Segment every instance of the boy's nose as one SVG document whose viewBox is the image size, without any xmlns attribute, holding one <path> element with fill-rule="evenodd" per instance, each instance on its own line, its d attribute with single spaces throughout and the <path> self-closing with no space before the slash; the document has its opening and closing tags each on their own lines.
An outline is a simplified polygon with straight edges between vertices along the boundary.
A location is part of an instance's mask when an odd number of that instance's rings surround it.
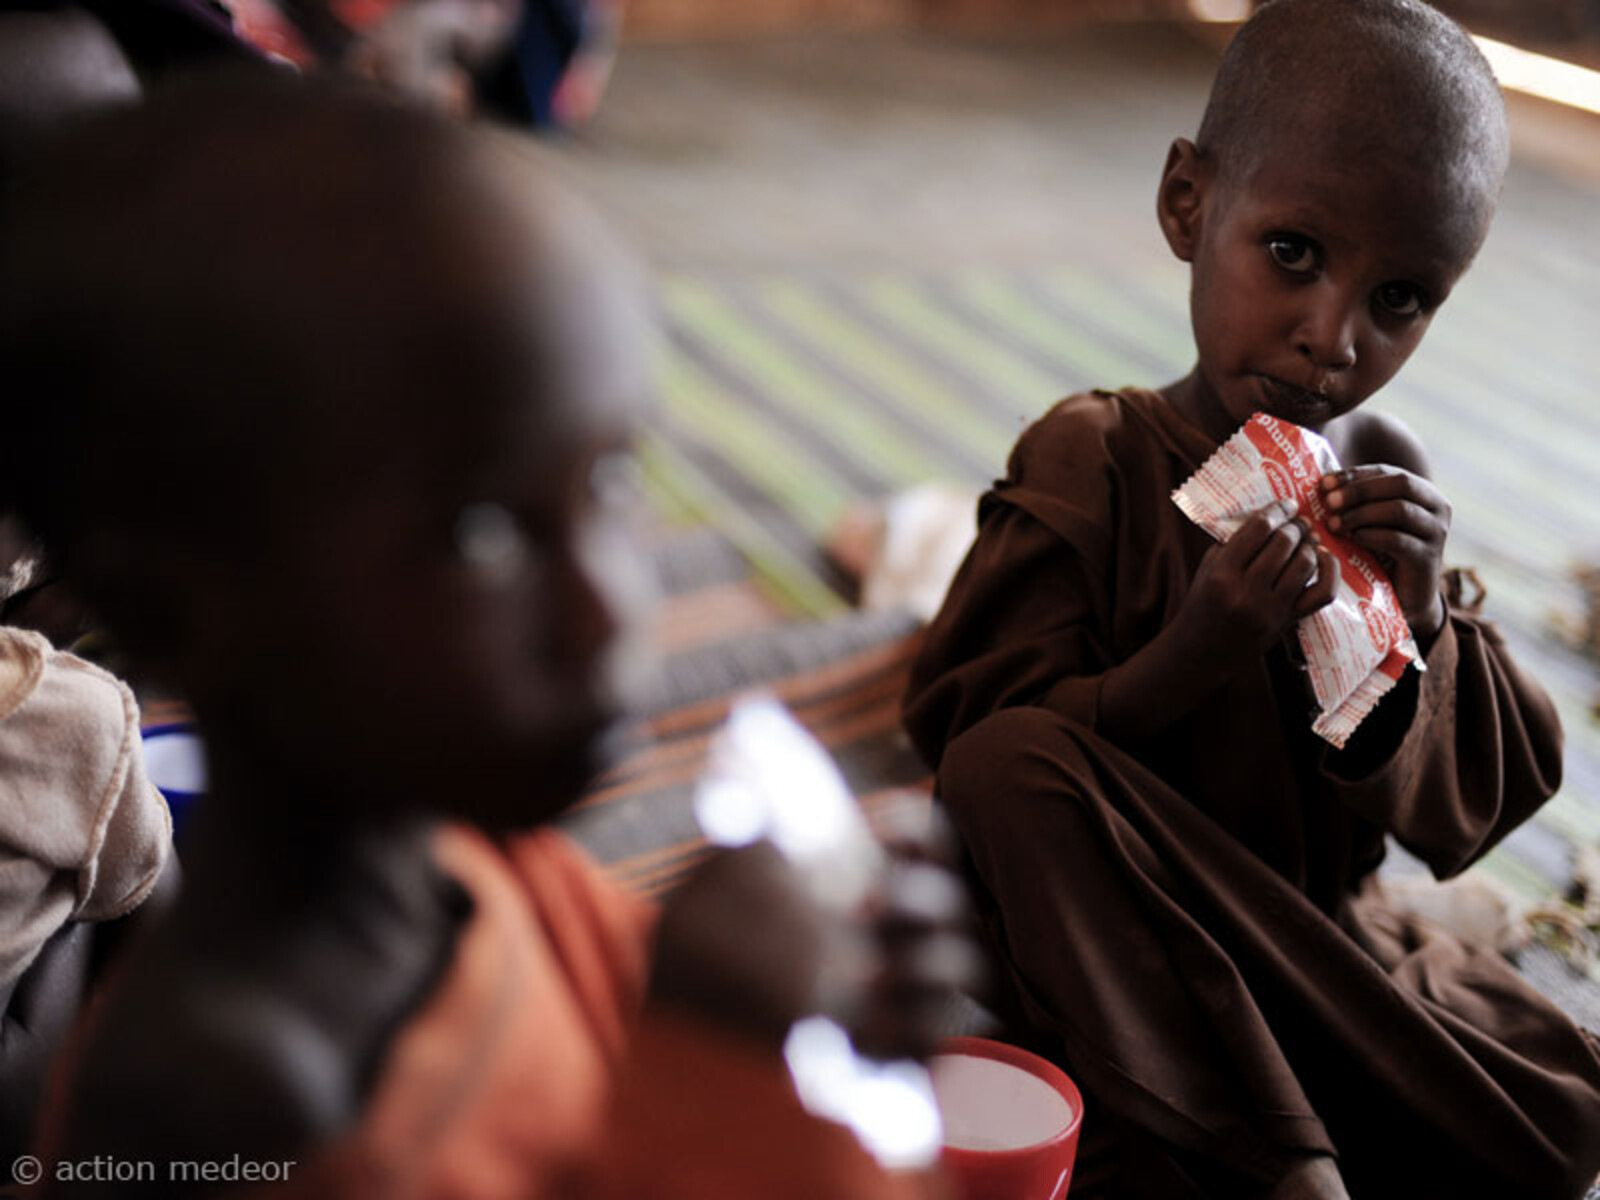
<svg viewBox="0 0 1600 1200">
<path fill-rule="evenodd" d="M 1315 367 L 1326 371 L 1347 369 L 1356 363 L 1356 334 L 1359 315 L 1354 306 L 1330 292 L 1308 306 L 1295 333 L 1296 350 Z"/>
<path fill-rule="evenodd" d="M 657 598 L 657 581 L 644 552 L 617 522 L 599 521 L 586 530 L 579 540 L 577 569 L 584 598 L 569 633 L 575 651 L 594 666 L 600 684 L 614 702 L 624 703 L 645 684 L 649 666 L 646 650 L 650 612 Z"/>
</svg>

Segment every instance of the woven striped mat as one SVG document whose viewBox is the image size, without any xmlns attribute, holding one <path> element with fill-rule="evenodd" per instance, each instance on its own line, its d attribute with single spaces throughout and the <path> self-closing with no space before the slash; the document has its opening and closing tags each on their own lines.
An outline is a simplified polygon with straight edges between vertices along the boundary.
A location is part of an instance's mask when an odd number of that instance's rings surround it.
<svg viewBox="0 0 1600 1200">
<path fill-rule="evenodd" d="M 1093 265 L 1004 272 L 727 275 L 675 275 L 661 282 L 669 334 L 662 369 L 664 404 L 641 449 L 650 495 L 670 519 L 713 528 L 752 570 L 772 624 L 789 617 L 812 629 L 812 645 L 790 628 L 788 671 L 731 665 L 715 654 L 683 657 L 680 670 L 723 673 L 722 683 L 782 676 L 804 705 L 813 698 L 806 672 L 841 660 L 829 641 L 837 635 L 858 650 L 863 618 L 851 615 L 848 587 L 821 549 L 830 529 L 852 503 L 935 478 L 980 485 L 997 476 L 1019 431 L 1060 395 L 1091 386 L 1160 382 L 1184 372 L 1192 354 L 1183 295 L 1166 276 L 1125 276 L 1112 287 Z M 1449 559 L 1475 567 L 1489 590 L 1488 610 L 1523 661 L 1554 695 L 1569 732 L 1566 783 L 1560 795 L 1479 868 L 1529 902 L 1545 901 L 1568 883 L 1574 846 L 1600 843 L 1600 725 L 1591 715 L 1600 681 L 1565 633 L 1579 612 L 1573 565 L 1600 549 L 1600 505 L 1587 494 L 1597 473 L 1589 456 L 1600 443 L 1600 411 L 1571 367 L 1571 330 L 1532 311 L 1504 311 L 1487 302 L 1500 282 L 1491 277 L 1442 321 L 1400 379 L 1375 401 L 1412 424 L 1429 448 L 1436 478 L 1456 508 Z M 694 853 L 677 844 L 623 873 L 657 887 Z M 770 652 L 757 620 L 729 650 L 747 658 Z M 673 727 L 700 739 L 717 715 L 714 703 Z M 602 794 L 626 799 L 638 829 L 642 794 L 625 787 Z M 885 687 L 876 716 L 889 729 L 893 689 Z M 704 679 L 695 688 L 713 697 L 717 681 Z"/>
<path fill-rule="evenodd" d="M 694 786 L 705 767 L 710 740 L 725 720 L 733 697 L 756 688 L 776 696 L 828 748 L 870 817 L 887 817 L 902 805 L 926 806 L 932 780 L 900 729 L 899 701 L 917 642 L 916 623 L 902 614 L 843 613 L 827 619 L 795 619 L 764 601 L 742 558 L 717 533 L 703 527 L 667 539 L 656 554 L 666 568 L 666 596 L 654 633 L 666 651 L 652 687 L 638 704 L 644 715 L 628 730 L 612 765 L 565 820 L 566 826 L 628 887 L 652 896 L 668 890 L 708 854 L 692 810 Z M 703 608 L 707 603 L 745 615 L 738 623 L 686 621 L 677 613 Z"/>
</svg>

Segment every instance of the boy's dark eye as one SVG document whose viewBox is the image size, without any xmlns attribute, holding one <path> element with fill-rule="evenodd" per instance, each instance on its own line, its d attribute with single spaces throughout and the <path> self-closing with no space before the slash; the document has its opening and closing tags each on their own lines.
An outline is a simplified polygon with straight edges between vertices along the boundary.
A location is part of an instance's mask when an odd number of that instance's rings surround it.
<svg viewBox="0 0 1600 1200">
<path fill-rule="evenodd" d="M 1282 268 L 1294 273 L 1310 273 L 1318 267 L 1318 257 L 1316 247 L 1309 239 L 1294 234 L 1275 234 L 1267 239 L 1267 248 L 1274 262 Z"/>
<path fill-rule="evenodd" d="M 495 576 L 504 576 L 522 567 L 529 557 L 532 543 L 527 529 L 509 508 L 493 501 L 482 501 L 464 506 L 457 515 L 453 532 L 454 547 L 459 558 L 473 568 Z"/>
<path fill-rule="evenodd" d="M 1375 299 L 1382 309 L 1395 316 L 1408 317 L 1419 315 L 1425 307 L 1423 294 L 1416 286 L 1406 283 L 1389 283 L 1380 286 L 1375 293 Z"/>
</svg>

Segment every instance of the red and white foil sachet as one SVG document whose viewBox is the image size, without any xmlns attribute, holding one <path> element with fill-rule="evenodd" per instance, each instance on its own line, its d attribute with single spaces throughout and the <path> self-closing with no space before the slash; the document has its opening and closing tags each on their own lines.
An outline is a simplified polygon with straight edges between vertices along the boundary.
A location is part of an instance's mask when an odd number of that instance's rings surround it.
<svg viewBox="0 0 1600 1200">
<path fill-rule="evenodd" d="M 1258 412 L 1171 495 L 1180 510 L 1219 541 L 1225 541 L 1255 513 L 1276 502 L 1288 500 L 1338 562 L 1340 578 L 1333 602 L 1299 622 L 1297 632 L 1320 713 L 1312 730 L 1337 747 L 1343 747 L 1358 725 L 1400 678 L 1408 662 L 1425 669 L 1391 583 L 1371 554 L 1327 528 L 1327 510 L 1318 484 L 1322 476 L 1340 469 L 1331 445 L 1317 433 Z"/>
</svg>

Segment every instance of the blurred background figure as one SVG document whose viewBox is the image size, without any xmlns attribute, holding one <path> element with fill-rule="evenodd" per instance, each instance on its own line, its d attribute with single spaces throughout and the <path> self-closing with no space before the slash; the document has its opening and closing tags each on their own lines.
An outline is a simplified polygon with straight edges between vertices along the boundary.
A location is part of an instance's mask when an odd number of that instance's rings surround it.
<svg viewBox="0 0 1600 1200">
<path fill-rule="evenodd" d="M 177 71 L 229 59 L 253 58 L 348 72 L 456 115 L 482 109 L 512 123 L 543 129 L 581 126 L 596 110 L 610 73 L 623 12 L 623 0 L 230 0 L 227 4 L 200 0 L 0 0 L 0 17 L 8 20 L 17 40 L 1 52 L 0 71 L 30 89 L 43 69 L 44 29 L 93 26 L 137 78 L 150 83 Z M 104 56 L 86 55 L 74 68 L 79 79 L 104 67 Z"/>
<path fill-rule="evenodd" d="M 578 125 L 594 112 L 608 75 L 620 18 L 621 0 L 236 0 L 231 4 L 241 35 L 266 51 L 305 67 L 317 63 L 337 66 L 451 112 L 462 113 L 481 107 L 507 120 L 540 128 Z"/>
</svg>

